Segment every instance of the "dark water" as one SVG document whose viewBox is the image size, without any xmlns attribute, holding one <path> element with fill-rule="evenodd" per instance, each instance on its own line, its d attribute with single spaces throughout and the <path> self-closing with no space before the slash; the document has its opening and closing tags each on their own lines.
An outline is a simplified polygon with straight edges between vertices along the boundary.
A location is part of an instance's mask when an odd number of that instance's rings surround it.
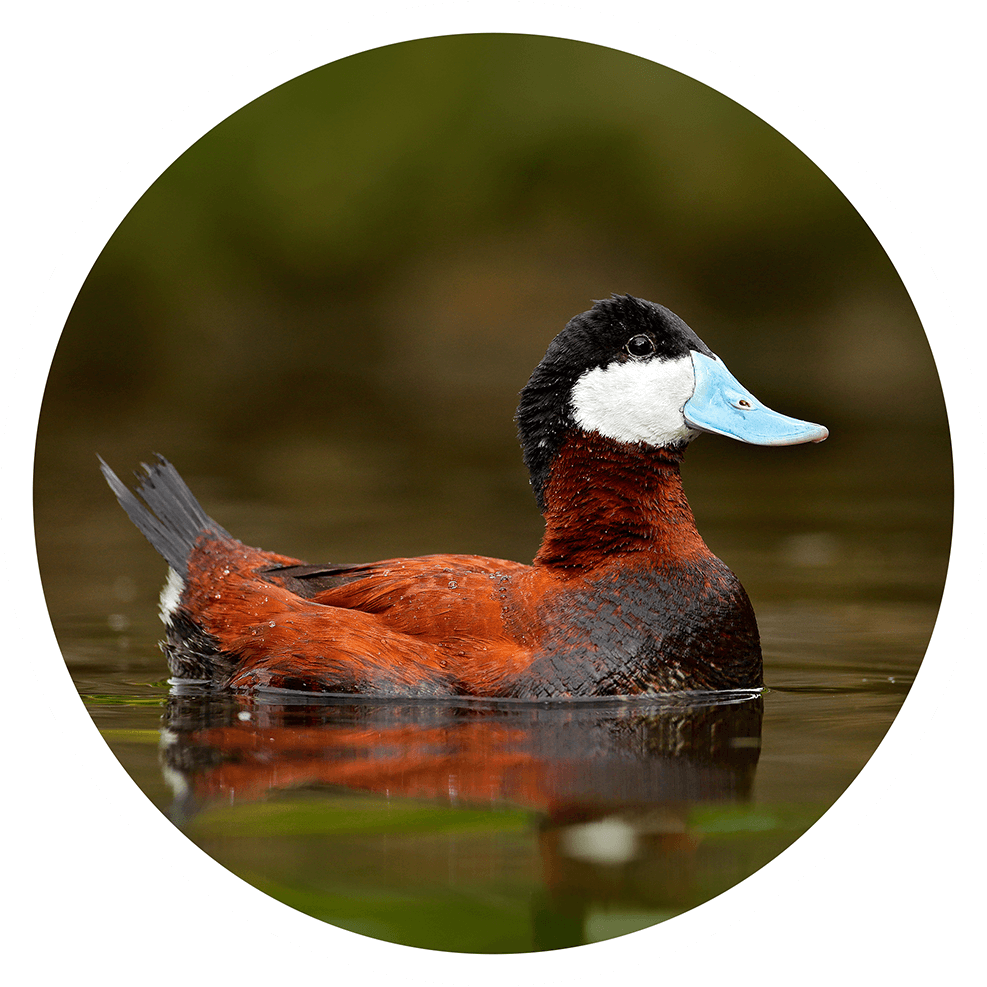
<svg viewBox="0 0 987 987">
<path fill-rule="evenodd" d="M 53 623 L 74 682 L 109 747 L 153 804 L 217 861 L 272 896 L 321 920 L 381 939 L 445 950 L 500 952 L 550 949 L 603 940 L 658 923 L 708 900 L 756 871 L 804 833 L 841 794 L 873 752 L 901 706 L 927 646 L 942 590 L 950 525 L 949 454 L 933 436 L 898 447 L 860 432 L 812 450 L 735 450 L 711 443 L 690 451 L 685 484 L 706 540 L 740 574 L 756 606 L 765 650 L 765 693 L 622 704 L 302 703 L 290 696 L 262 700 L 205 695 L 169 686 L 157 642 L 156 597 L 165 569 L 101 485 L 91 453 L 93 444 L 122 471 L 133 459 L 128 437 L 109 427 L 98 435 L 73 435 L 39 448 L 37 491 L 39 555 Z M 167 449 L 215 518 L 247 541 L 322 562 L 459 549 L 530 559 L 540 527 L 518 463 L 448 458 L 437 491 L 378 447 L 361 451 L 381 463 L 376 496 L 352 496 L 362 476 L 331 458 L 269 486 L 228 468 L 239 452 L 180 445 Z M 267 452 L 289 463 L 296 448 Z M 63 482 L 67 463 L 76 482 Z"/>
</svg>

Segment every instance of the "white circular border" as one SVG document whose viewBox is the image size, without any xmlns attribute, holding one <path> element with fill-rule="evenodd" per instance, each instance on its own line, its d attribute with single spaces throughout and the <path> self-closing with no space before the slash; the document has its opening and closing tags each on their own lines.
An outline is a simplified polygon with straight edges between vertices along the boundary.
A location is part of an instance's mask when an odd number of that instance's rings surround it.
<svg viewBox="0 0 987 987">
<path fill-rule="evenodd" d="M 368 971 L 435 984 L 535 984 L 564 983 L 632 967 L 691 946 L 747 917 L 801 880 L 847 838 L 887 791 L 920 741 L 945 692 L 963 645 L 976 598 L 984 552 L 984 437 L 975 385 L 958 327 L 931 265 L 898 211 L 856 159 L 837 140 L 791 100 L 739 66 L 694 43 L 645 24 L 604 13 L 553 3 L 486 2 L 425 4 L 361 18 L 304 38 L 252 63 L 200 97 L 147 142 L 112 181 L 83 220 L 54 269 L 31 322 L 12 383 L 3 440 L 2 489 L 4 555 L 18 560 L 17 580 L 8 582 L 22 638 L 38 681 L 67 742 L 105 798 L 154 852 L 205 894 L 245 920 L 296 946 Z M 824 170 L 869 224 L 902 278 L 924 327 L 942 380 L 954 451 L 955 507 L 953 541 L 943 601 L 926 657 L 905 702 L 880 746 L 844 794 L 804 836 L 759 871 L 716 898 L 658 926 L 605 942 L 542 953 L 475 955 L 408 948 L 346 932 L 289 908 L 239 879 L 194 845 L 150 803 L 104 743 L 73 685 L 52 629 L 37 568 L 25 564 L 36 559 L 32 500 L 34 451 L 42 395 L 57 343 L 78 292 L 103 248 L 131 207 L 172 162 L 229 115 L 275 87 L 317 67 L 376 47 L 428 37 L 484 32 L 544 35 L 610 47 L 673 68 L 731 97 L 783 134 Z"/>
</svg>

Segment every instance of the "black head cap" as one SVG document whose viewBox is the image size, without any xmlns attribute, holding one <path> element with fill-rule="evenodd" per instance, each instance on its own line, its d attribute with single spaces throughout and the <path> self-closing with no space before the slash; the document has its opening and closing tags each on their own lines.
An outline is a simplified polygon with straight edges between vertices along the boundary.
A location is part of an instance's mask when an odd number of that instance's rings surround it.
<svg viewBox="0 0 987 987">
<path fill-rule="evenodd" d="M 664 306 L 628 295 L 614 295 L 608 299 L 597 301 L 592 309 L 574 317 L 550 344 L 545 356 L 522 390 L 516 420 L 524 458 L 539 507 L 544 510 L 543 494 L 551 463 L 560 449 L 565 434 L 575 426 L 570 394 L 578 379 L 589 370 L 632 359 L 627 345 L 638 336 L 646 336 L 651 342 L 650 359 L 668 360 L 684 356 L 693 350 L 712 356 L 711 351 L 684 321 Z"/>
</svg>

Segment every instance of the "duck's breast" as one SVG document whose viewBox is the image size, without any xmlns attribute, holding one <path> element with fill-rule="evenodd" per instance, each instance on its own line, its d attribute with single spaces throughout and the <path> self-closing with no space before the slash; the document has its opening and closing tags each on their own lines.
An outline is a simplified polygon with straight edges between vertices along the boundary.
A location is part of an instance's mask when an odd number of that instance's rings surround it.
<svg viewBox="0 0 987 987">
<path fill-rule="evenodd" d="M 759 687 L 762 680 L 759 636 L 752 606 L 738 579 L 722 561 L 711 555 L 660 563 L 648 558 L 621 560 L 547 595 L 539 604 L 538 622 L 547 629 L 534 660 L 514 688 L 519 697 L 635 695 L 642 693 Z"/>
</svg>

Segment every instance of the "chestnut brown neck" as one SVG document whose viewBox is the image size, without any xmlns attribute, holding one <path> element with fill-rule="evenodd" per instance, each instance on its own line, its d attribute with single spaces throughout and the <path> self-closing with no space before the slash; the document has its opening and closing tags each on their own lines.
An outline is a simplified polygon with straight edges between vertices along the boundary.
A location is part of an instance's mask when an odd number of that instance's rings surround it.
<svg viewBox="0 0 987 987">
<path fill-rule="evenodd" d="M 708 553 L 683 490 L 679 467 L 684 451 L 623 443 L 592 433 L 574 431 L 563 441 L 544 491 L 546 530 L 534 563 L 561 569 L 584 570 L 598 566 L 614 556 L 648 552 L 662 560 Z"/>
</svg>

